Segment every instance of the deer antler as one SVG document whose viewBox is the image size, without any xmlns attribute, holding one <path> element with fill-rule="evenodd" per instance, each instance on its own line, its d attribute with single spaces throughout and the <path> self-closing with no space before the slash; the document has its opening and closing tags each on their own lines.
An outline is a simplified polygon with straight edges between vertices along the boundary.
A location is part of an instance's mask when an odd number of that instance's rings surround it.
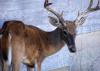
<svg viewBox="0 0 100 71">
<path fill-rule="evenodd" d="M 59 22 L 63 25 L 64 25 L 63 21 L 64 22 L 63 16 L 62 18 L 63 13 L 60 14 L 55 11 L 48 6 L 52 5 L 52 3 L 49 3 L 48 0 L 45 0 L 44 4 L 44 8 L 45 8 L 50 12 L 54 14 L 58 19 Z"/>
<path fill-rule="evenodd" d="M 75 21 L 75 24 L 80 25 L 81 25 L 85 22 L 87 15 L 88 14 L 92 12 L 100 10 L 99 1 L 99 0 L 98 1 L 97 5 L 93 8 L 92 9 L 93 1 L 94 0 L 90 0 L 90 3 L 88 7 L 84 12 L 80 13 L 78 13 L 78 15 Z"/>
</svg>

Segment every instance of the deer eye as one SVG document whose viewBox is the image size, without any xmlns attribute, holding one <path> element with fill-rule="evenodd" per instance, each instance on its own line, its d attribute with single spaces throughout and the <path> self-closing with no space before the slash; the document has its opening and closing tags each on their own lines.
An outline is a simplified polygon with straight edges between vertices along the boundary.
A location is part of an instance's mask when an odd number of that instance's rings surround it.
<svg viewBox="0 0 100 71">
<path fill-rule="evenodd" d="M 68 35 L 67 31 L 63 31 L 64 35 L 67 36 Z"/>
</svg>

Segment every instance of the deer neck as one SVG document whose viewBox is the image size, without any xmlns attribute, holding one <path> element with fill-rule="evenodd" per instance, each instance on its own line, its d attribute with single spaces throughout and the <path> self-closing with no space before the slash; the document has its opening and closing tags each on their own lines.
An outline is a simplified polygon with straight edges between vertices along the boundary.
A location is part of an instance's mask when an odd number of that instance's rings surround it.
<svg viewBox="0 0 100 71">
<path fill-rule="evenodd" d="M 53 31 L 51 32 L 48 32 L 48 34 L 49 46 L 48 47 L 49 49 L 46 54 L 47 54 L 47 56 L 51 55 L 59 51 L 64 45 L 65 44 L 62 38 L 62 33 L 61 35 L 62 31 L 62 30 L 58 28 Z"/>
</svg>

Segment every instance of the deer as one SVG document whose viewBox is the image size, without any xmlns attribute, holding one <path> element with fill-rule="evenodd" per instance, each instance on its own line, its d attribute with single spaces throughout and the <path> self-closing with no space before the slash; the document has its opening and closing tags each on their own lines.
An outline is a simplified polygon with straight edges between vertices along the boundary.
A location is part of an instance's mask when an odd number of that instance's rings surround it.
<svg viewBox="0 0 100 71">
<path fill-rule="evenodd" d="M 0 71 L 4 71 L 2 70 L 3 66 L 3 61 L 2 54 L 1 43 L 2 35 L 0 33 Z M 0 31 L 1 33 L 1 28 Z"/>
<path fill-rule="evenodd" d="M 1 60 L 2 60 L 2 69 L 3 69 L 3 71 L 8 71 L 8 70 L 11 71 L 11 70 L 9 70 L 10 66 L 13 66 L 11 65 L 11 59 L 12 57 L 9 57 L 13 55 L 12 53 L 13 51 L 11 51 L 12 48 L 11 48 L 11 42 L 10 42 L 11 41 L 11 34 L 13 34 L 13 37 L 15 37 L 15 35 L 20 35 L 20 38 L 22 34 L 21 34 L 23 30 L 22 29 L 23 29 L 24 25 L 21 21 L 5 21 L 2 28 L 1 28 L 0 34 L 2 36 L 0 40 L 1 40 L 1 43 L 0 44 L 1 44 L 1 55 L 2 55 L 2 59 Z M 16 28 L 19 28 L 16 30 Z M 14 23 L 13 25 L 12 23 Z M 16 38 L 18 38 L 16 37 Z M 17 22 L 17 23 L 16 22 Z M 3 28 L 3 29 L 2 29 Z M 22 31 L 21 30 L 22 30 Z M 20 31 L 20 32 L 19 32 Z M 16 40 L 17 41 L 17 40 Z M 21 43 L 22 44 L 22 43 Z M 15 51 L 15 50 L 14 50 Z M 13 59 L 12 59 L 13 60 Z"/>
<path fill-rule="evenodd" d="M 44 31 L 40 30 L 38 28 L 35 27 L 30 25 L 25 26 L 25 29 L 22 29 L 22 26 L 20 30 L 20 26 L 18 25 L 20 22 L 19 21 L 8 21 L 4 23 L 3 28 L 2 30 L 4 31 L 2 32 L 3 35 L 2 35 L 2 39 L 1 40 L 3 41 L 1 42 L 2 43 L 2 46 L 1 46 L 3 48 L 2 51 L 3 53 L 2 53 L 3 55 L 2 55 L 5 61 L 4 61 L 4 69 L 2 70 L 7 71 L 8 70 L 7 64 L 6 63 L 8 63 L 8 62 L 5 62 L 6 61 L 10 59 L 8 57 L 9 55 L 7 53 L 9 53 L 9 48 L 11 48 L 11 47 L 6 47 L 12 45 L 12 57 L 13 57 L 12 59 L 14 59 L 14 60 L 12 60 L 12 63 L 15 63 L 13 64 L 12 69 L 14 69 L 14 71 L 20 71 L 18 70 L 19 68 L 18 67 L 20 62 L 19 62 L 20 59 L 22 60 L 22 63 L 23 63 L 29 67 L 34 67 L 34 64 L 31 64 L 31 62 L 28 61 L 31 61 L 28 59 L 26 60 L 26 58 L 24 57 L 24 54 L 27 55 L 28 58 L 32 58 L 30 57 L 31 55 L 28 57 L 29 54 L 28 54 L 30 52 L 30 49 L 28 48 L 30 45 L 27 46 L 27 44 L 26 43 L 24 44 L 23 42 L 24 42 L 24 39 L 26 40 L 26 42 L 28 41 L 31 41 L 30 37 L 32 37 L 33 35 L 32 36 L 31 35 L 28 35 L 30 33 L 36 34 L 37 33 L 39 34 L 40 33 L 40 31 L 43 33 Z M 22 56 L 21 57 L 22 57 L 22 59 L 21 58 L 20 59 L 18 59 L 18 61 L 16 61 L 17 58 L 19 58 L 19 54 L 21 55 L 21 52 L 22 52 Z M 51 48 L 48 48 L 44 50 L 46 54 L 48 51 L 47 50 L 51 50 Z M 36 50 L 34 49 L 34 51 L 39 50 L 39 51 L 42 50 L 42 49 L 39 48 L 37 49 L 36 47 Z M 31 31 L 38 31 L 39 30 L 39 33 L 38 32 L 31 32 Z M 53 54 L 51 52 L 45 56 L 48 56 L 49 54 Z M 28 37 L 27 40 L 25 39 L 25 37 Z M 18 47 L 18 45 L 21 45 L 20 48 Z M 45 42 L 48 41 L 48 39 L 45 40 Z M 23 51 L 19 52 L 19 49 Z M 38 43 L 36 45 L 38 45 L 39 44 L 39 40 Z M 45 46 L 43 44 L 40 45 Z M 52 50 L 54 52 L 54 50 L 55 48 Z M 18 30 L 15 29 L 18 28 Z M 48 32 L 48 33 L 51 33 L 51 32 Z M 11 36 L 12 36 L 12 39 L 11 39 Z M 34 36 L 33 38 L 37 36 Z M 18 56 L 15 55 L 18 54 Z M 28 36 L 30 36 L 29 38 Z M 21 39 L 19 40 L 19 38 Z M 17 40 L 19 41 L 17 42 Z M 18 42 L 20 42 L 19 44 Z M 17 46 L 15 46 L 16 44 Z M 23 46 L 25 46 L 25 48 Z M 18 50 L 17 48 L 19 48 Z M 15 51 L 17 52 L 15 53 Z M 20 53 L 18 54 L 18 52 Z M 27 54 L 25 54 L 27 52 Z M 59 45 L 62 46 L 62 45 Z M 74 52 L 74 51 L 71 51 Z M 5 27 L 7 27 L 5 28 Z M 30 30 L 32 30 L 30 31 Z M 25 33 L 27 33 L 25 34 Z M 9 35 L 9 34 L 11 34 Z M 16 39 L 14 40 L 14 39 Z M 12 41 L 10 42 L 10 41 Z M 23 45 L 22 44 L 23 43 Z M 28 44 L 30 44 L 28 43 Z M 28 47 L 26 48 L 26 47 Z M 58 48 L 57 49 L 58 50 Z M 22 23 L 21 23 L 22 24 Z M 4 30 L 3 30 L 4 29 Z M 44 33 L 45 34 L 45 33 Z M 47 34 L 46 35 L 47 35 Z M 23 36 L 22 35 L 23 35 Z M 43 35 L 42 35 L 43 36 Z M 37 38 L 36 38 L 37 39 Z M 43 39 L 42 39 L 43 40 Z M 49 39 L 50 40 L 50 39 Z M 33 40 L 34 41 L 34 40 Z M 36 41 L 36 40 L 35 40 Z M 34 43 L 35 43 L 35 42 Z M 42 43 L 42 42 L 41 42 Z M 15 43 L 15 44 L 14 44 Z M 26 45 L 25 44 L 26 44 Z M 32 46 L 31 46 L 32 47 Z M 16 47 L 16 48 L 15 47 Z M 14 48 L 15 48 L 15 49 Z M 32 49 L 31 49 L 32 50 Z M 8 50 L 8 51 L 7 50 Z M 31 51 L 32 52 L 32 51 Z M 36 52 L 35 52 L 36 53 Z M 31 54 L 31 53 L 30 53 Z M 8 56 L 7 55 L 8 55 Z M 23 56 L 23 57 L 22 56 Z M 18 64 L 17 64 L 18 63 Z M 16 65 L 17 64 L 17 65 Z M 13 68 L 14 67 L 14 68 Z"/>
<path fill-rule="evenodd" d="M 55 16 L 56 17 L 50 16 L 49 17 L 49 21 L 53 26 L 58 27 L 56 29 L 50 32 L 45 32 L 47 31 L 41 30 L 41 29 L 31 25 L 25 25 L 23 22 L 19 21 L 6 21 L 3 26 L 0 34 L 2 34 L 2 38 L 3 42 L 6 36 L 7 40 L 6 39 L 7 46 L 4 46 L 2 41 L 2 48 L 5 50 L 1 52 L 5 61 L 4 64 L 5 64 L 9 63 L 7 61 L 9 60 L 8 53 L 10 53 L 11 57 L 12 57 L 9 64 L 12 62 L 12 70 L 15 71 L 20 71 L 20 64 L 22 63 L 26 65 L 29 69 L 29 71 L 32 71 L 32 68 L 34 68 L 34 65 L 37 65 L 36 69 L 37 71 L 41 71 L 41 65 L 44 59 L 49 56 L 52 55 L 62 49 L 65 44 L 68 46 L 68 50 L 73 53 L 77 52 L 75 42 L 76 32 L 77 34 L 76 29 L 77 27 L 82 25 L 85 21 L 87 17 L 88 14 L 96 11 L 100 10 L 99 1 L 98 2 L 96 6 L 97 7 L 92 7 L 93 1 L 94 0 L 90 0 L 90 3 L 87 9 L 84 11 L 80 13 L 78 13 L 78 15 L 74 21 L 64 20 L 62 13 L 60 14 L 55 11 L 55 10 L 50 7 L 51 4 L 52 6 L 52 3 L 49 3 L 49 0 L 45 0 L 44 4 L 44 8 Z M 4 70 L 7 71 L 7 70 L 8 69 Z M 8 65 L 3 65 L 6 66 Z M 6 68 L 5 66 L 4 68 Z M 17 28 L 19 29 L 16 29 Z"/>
</svg>

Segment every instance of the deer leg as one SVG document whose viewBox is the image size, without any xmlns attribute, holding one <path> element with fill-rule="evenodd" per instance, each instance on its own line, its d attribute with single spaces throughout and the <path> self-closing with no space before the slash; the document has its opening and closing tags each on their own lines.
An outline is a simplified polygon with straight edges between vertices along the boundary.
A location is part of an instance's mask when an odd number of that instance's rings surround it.
<svg viewBox="0 0 100 71">
<path fill-rule="evenodd" d="M 12 71 L 20 71 L 20 67 L 21 63 L 22 62 L 16 61 L 12 63 Z"/>
<path fill-rule="evenodd" d="M 16 56 L 13 56 L 12 61 L 12 71 L 20 71 L 21 63 L 21 59 L 22 58 L 18 57 L 18 55 L 14 55 Z"/>
<path fill-rule="evenodd" d="M 8 71 L 9 69 L 9 67 L 6 61 L 3 61 L 3 65 L 2 68 L 3 66 L 3 71 Z"/>
<path fill-rule="evenodd" d="M 37 64 L 37 71 L 41 71 L 41 61 L 38 61 Z"/>
<path fill-rule="evenodd" d="M 1 58 L 0 63 L 0 71 L 3 71 L 3 60 Z"/>
</svg>

